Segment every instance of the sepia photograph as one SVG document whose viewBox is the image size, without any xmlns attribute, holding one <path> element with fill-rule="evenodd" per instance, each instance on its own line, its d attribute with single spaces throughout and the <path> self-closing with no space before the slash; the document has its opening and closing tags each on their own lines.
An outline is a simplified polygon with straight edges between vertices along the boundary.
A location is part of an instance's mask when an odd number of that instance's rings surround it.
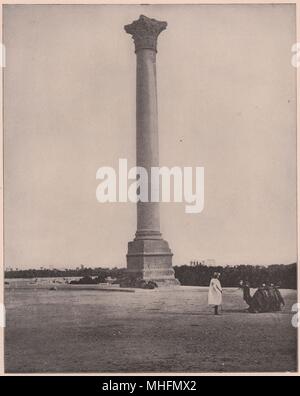
<svg viewBox="0 0 300 396">
<path fill-rule="evenodd" d="M 187 4 L 86 4 L 2 4 L 2 56 L 3 230 L 3 279 L 4 301 L 2 311 L 4 374 L 167 374 L 298 373 L 297 224 L 297 69 L 300 65 L 300 45 L 297 41 L 296 3 Z"/>
</svg>

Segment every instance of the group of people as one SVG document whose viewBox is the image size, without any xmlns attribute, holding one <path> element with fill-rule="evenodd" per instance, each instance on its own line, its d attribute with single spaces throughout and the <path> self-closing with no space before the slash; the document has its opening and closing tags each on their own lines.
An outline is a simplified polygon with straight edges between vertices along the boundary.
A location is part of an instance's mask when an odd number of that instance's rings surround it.
<svg viewBox="0 0 300 396">
<path fill-rule="evenodd" d="M 248 311 L 252 313 L 271 312 L 281 311 L 281 306 L 285 305 L 284 300 L 278 288 L 273 284 L 268 285 L 264 283 L 256 290 L 253 296 L 251 296 L 250 291 L 250 286 L 249 282 L 240 281 L 240 286 L 243 290 L 243 297 L 245 301 L 249 306 Z M 222 303 L 222 294 L 223 292 L 219 278 L 220 278 L 220 272 L 215 272 L 210 282 L 208 294 L 208 305 L 214 307 L 214 314 L 217 315 L 219 314 L 219 308 Z"/>
<path fill-rule="evenodd" d="M 284 306 L 285 304 L 284 300 L 277 286 L 272 283 L 268 284 L 264 283 L 257 289 L 253 296 L 251 296 L 250 291 L 250 286 L 249 282 L 240 281 L 240 286 L 243 290 L 243 295 L 244 299 L 249 306 L 248 311 L 252 313 L 271 312 L 281 311 L 281 306 Z"/>
</svg>

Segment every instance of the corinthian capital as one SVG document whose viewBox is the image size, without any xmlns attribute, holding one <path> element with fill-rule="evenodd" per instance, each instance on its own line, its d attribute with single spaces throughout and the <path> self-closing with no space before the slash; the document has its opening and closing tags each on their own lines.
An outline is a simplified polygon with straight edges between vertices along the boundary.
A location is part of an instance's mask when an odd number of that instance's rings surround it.
<svg viewBox="0 0 300 396">
<path fill-rule="evenodd" d="M 165 30 L 167 26 L 167 22 L 158 21 L 154 19 L 149 18 L 143 15 L 141 15 L 138 20 L 137 20 L 128 25 L 124 26 L 125 31 L 129 34 L 131 34 L 135 44 L 135 52 L 141 49 L 150 49 L 156 51 L 157 43 L 157 38 L 161 31 Z"/>
</svg>

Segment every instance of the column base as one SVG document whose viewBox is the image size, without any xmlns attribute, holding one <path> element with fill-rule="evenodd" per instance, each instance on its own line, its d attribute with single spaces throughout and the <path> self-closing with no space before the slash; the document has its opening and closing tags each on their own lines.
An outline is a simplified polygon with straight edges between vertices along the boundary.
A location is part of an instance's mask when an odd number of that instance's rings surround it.
<svg viewBox="0 0 300 396">
<path fill-rule="evenodd" d="M 179 281 L 175 278 L 174 270 L 172 267 L 172 257 L 173 255 L 166 240 L 161 239 L 157 239 L 150 236 L 150 239 L 145 239 L 145 236 L 139 240 L 138 233 L 136 239 L 128 243 L 127 266 L 128 274 L 147 282 L 151 281 L 156 283 L 157 286 L 171 286 L 180 285 Z"/>
</svg>

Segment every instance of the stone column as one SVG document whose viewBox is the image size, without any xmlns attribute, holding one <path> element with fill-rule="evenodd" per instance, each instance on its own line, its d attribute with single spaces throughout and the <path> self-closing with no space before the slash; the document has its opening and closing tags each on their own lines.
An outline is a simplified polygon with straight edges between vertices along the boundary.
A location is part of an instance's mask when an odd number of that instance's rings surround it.
<svg viewBox="0 0 300 396">
<path fill-rule="evenodd" d="M 157 102 L 156 63 L 157 41 L 158 35 L 167 27 L 167 23 L 158 21 L 141 15 L 139 19 L 130 24 L 125 26 L 125 31 L 133 36 L 137 60 L 136 99 L 136 166 L 144 167 L 148 173 L 148 198 L 151 199 L 151 167 L 159 167 L 159 148 Z M 159 285 L 170 285 L 180 283 L 175 279 L 172 264 L 172 253 L 166 241 L 161 238 L 160 225 L 159 202 L 137 202 L 137 228 L 135 239 L 128 244 L 127 267 L 129 272 L 146 281 L 153 280 Z"/>
</svg>

